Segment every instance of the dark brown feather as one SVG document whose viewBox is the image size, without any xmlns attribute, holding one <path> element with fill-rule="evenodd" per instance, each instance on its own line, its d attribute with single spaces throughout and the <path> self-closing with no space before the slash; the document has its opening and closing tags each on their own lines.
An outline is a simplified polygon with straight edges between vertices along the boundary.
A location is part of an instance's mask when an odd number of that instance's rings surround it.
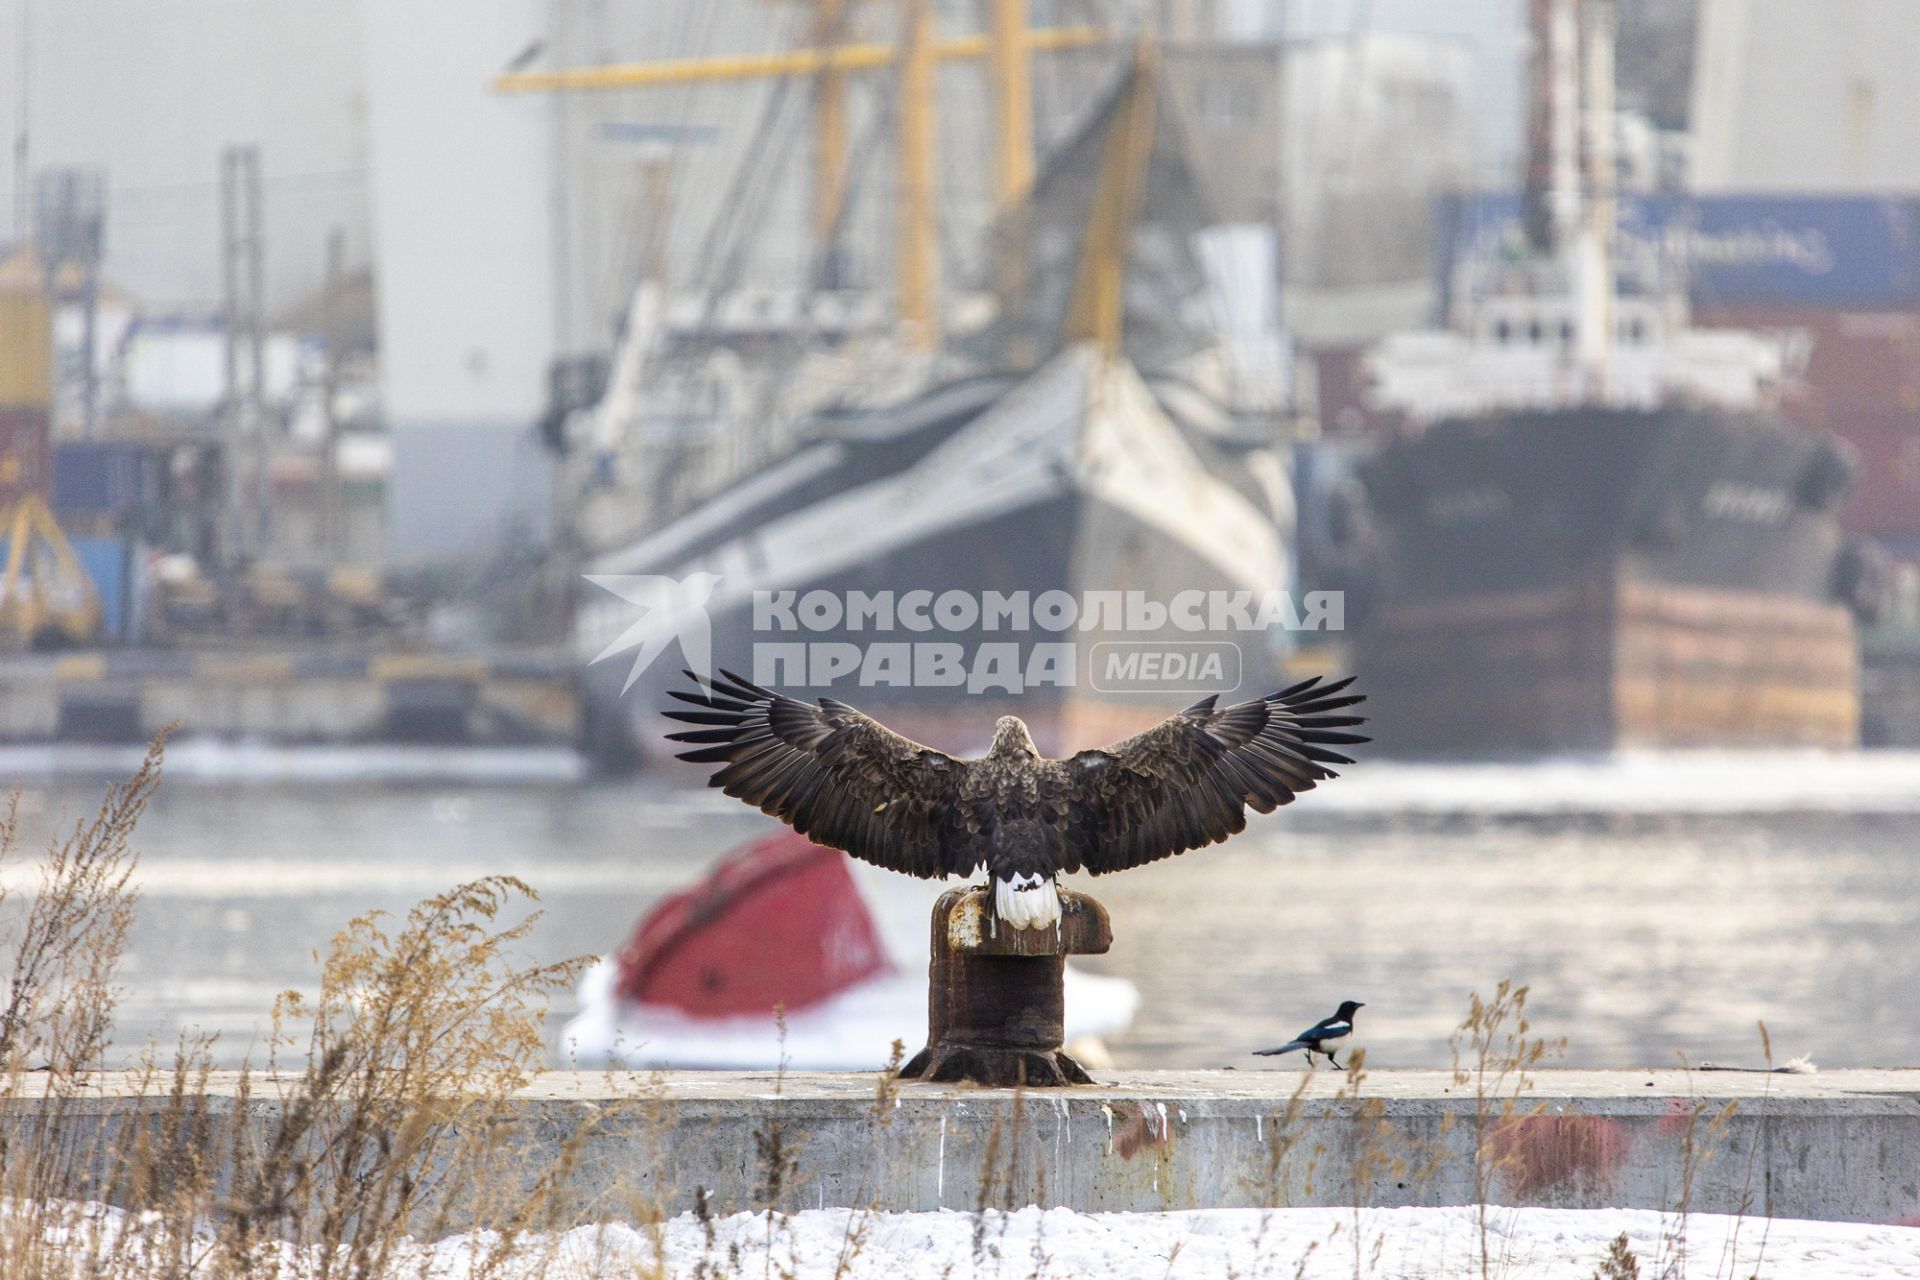
<svg viewBox="0 0 1920 1280">
<path fill-rule="evenodd" d="M 926 878 L 968 872 L 974 865 L 969 842 L 954 840 L 955 785 L 961 763 L 892 732 L 848 705 L 825 699 L 811 705 L 759 687 L 729 672 L 705 682 L 688 673 L 712 697 L 674 692 L 700 711 L 668 711 L 675 720 L 699 726 L 667 735 L 671 741 L 692 746 L 679 757 L 697 763 L 720 765 L 709 784 L 786 822 L 816 842 L 891 869 Z"/>
<path fill-rule="evenodd" d="M 1245 829 L 1247 808 L 1266 814 L 1336 774 L 1330 766 L 1353 762 L 1335 749 L 1369 740 L 1350 730 L 1364 721 L 1344 712 L 1365 699 L 1344 692 L 1351 680 L 1322 684 L 1316 677 L 1260 699 L 1220 708 L 1211 696 L 1127 741 L 1063 761 L 1037 759 L 1026 750 L 996 752 L 981 760 L 959 761 L 900 736 L 843 702 L 828 698 L 803 703 L 724 672 L 674 696 L 692 708 L 666 712 L 690 728 L 667 735 L 687 747 L 680 758 L 717 767 L 709 783 L 783 821 L 817 842 L 893 870 L 926 877 L 968 873 L 989 856 L 994 832 L 1014 822 L 1045 836 L 1042 863 L 1061 871 L 1114 872 L 1226 839 Z"/>
<path fill-rule="evenodd" d="M 1245 828 L 1245 808 L 1267 813 L 1336 774 L 1326 765 L 1352 762 L 1326 746 L 1365 742 L 1364 736 L 1344 731 L 1364 722 L 1360 717 L 1335 713 L 1364 701 L 1362 695 L 1341 695 L 1352 677 L 1325 685 L 1313 678 L 1258 700 L 1218 709 L 1210 698 L 1122 743 L 1063 762 L 1057 784 L 1075 800 L 1067 834 L 1067 868 L 1099 874 L 1121 870 L 1226 839 Z"/>
</svg>

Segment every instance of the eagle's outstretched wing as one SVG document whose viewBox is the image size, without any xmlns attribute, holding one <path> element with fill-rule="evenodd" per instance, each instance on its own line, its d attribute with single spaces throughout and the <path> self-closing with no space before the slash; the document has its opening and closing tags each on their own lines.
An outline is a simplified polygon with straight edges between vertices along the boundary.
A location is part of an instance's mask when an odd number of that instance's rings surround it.
<svg viewBox="0 0 1920 1280">
<path fill-rule="evenodd" d="M 721 679 L 703 679 L 687 672 L 708 694 L 672 691 L 672 696 L 698 709 L 675 708 L 667 716 L 700 727 L 668 735 L 671 740 L 696 745 L 678 758 L 702 764 L 720 764 L 708 783 L 782 820 L 810 839 L 889 869 L 928 878 L 963 872 L 955 846 L 956 783 L 963 766 L 952 758 L 897 734 L 850 706 L 827 698 L 811 705 L 759 687 L 724 670 Z"/>
<path fill-rule="evenodd" d="M 1352 678 L 1322 685 L 1317 677 L 1262 698 L 1217 710 L 1212 696 L 1136 736 L 1103 750 L 1081 752 L 1064 763 L 1070 804 L 1066 870 L 1085 869 L 1094 874 L 1118 871 L 1226 839 L 1244 828 L 1246 806 L 1266 814 L 1336 773 L 1328 766 L 1353 762 L 1331 748 L 1370 740 L 1345 730 L 1365 722 L 1360 716 L 1333 714 L 1364 701 L 1363 695 L 1342 694 Z"/>
</svg>

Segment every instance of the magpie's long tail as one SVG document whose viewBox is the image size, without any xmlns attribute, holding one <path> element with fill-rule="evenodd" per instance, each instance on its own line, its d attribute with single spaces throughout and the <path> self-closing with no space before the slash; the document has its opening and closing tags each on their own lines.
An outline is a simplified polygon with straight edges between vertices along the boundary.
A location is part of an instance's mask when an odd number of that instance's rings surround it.
<svg viewBox="0 0 1920 1280">
<path fill-rule="evenodd" d="M 1309 1048 L 1308 1042 L 1296 1040 L 1278 1047 L 1262 1050 L 1254 1051 L 1256 1056 L 1269 1056 L 1282 1055 L 1297 1050 Z"/>
</svg>

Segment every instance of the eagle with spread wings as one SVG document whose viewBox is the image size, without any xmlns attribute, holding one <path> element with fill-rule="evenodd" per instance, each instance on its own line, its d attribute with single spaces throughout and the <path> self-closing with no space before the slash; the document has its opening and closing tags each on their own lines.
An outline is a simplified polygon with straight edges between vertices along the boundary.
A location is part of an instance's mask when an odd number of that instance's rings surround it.
<svg viewBox="0 0 1920 1280">
<path fill-rule="evenodd" d="M 694 727 L 667 736 L 690 747 L 679 758 L 717 767 L 709 782 L 822 844 L 891 870 L 928 878 L 970 874 L 983 865 L 995 889 L 995 914 L 1012 928 L 1048 928 L 1060 919 L 1057 875 L 1084 870 L 1095 875 L 1120 871 L 1224 840 L 1245 828 L 1247 807 L 1266 814 L 1336 774 L 1332 766 L 1354 763 L 1337 749 L 1370 740 L 1349 730 L 1365 721 L 1344 712 L 1365 699 L 1345 691 L 1352 677 L 1324 684 L 1318 676 L 1258 699 L 1221 708 L 1211 695 L 1127 741 L 1063 759 L 1043 758 L 1020 718 L 1000 717 L 987 755 L 965 761 L 909 740 L 845 703 L 824 697 L 809 703 L 771 691 L 723 670 L 717 679 L 686 673 L 701 689 L 671 693 L 684 704 L 665 714 Z"/>
</svg>

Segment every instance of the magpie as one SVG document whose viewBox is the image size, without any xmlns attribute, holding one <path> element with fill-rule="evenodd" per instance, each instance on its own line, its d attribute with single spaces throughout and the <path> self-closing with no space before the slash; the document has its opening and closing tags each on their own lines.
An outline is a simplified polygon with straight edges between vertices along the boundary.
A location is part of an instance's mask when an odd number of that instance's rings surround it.
<svg viewBox="0 0 1920 1280">
<path fill-rule="evenodd" d="M 1337 1070 L 1343 1070 L 1334 1055 L 1348 1044 L 1353 1030 L 1353 1018 L 1356 1011 L 1365 1005 L 1361 1002 L 1346 1000 L 1341 1003 L 1336 1013 L 1320 1021 L 1284 1045 L 1255 1052 L 1256 1056 L 1282 1055 L 1298 1049 L 1305 1050 L 1310 1066 L 1315 1052 L 1324 1055 Z"/>
</svg>

